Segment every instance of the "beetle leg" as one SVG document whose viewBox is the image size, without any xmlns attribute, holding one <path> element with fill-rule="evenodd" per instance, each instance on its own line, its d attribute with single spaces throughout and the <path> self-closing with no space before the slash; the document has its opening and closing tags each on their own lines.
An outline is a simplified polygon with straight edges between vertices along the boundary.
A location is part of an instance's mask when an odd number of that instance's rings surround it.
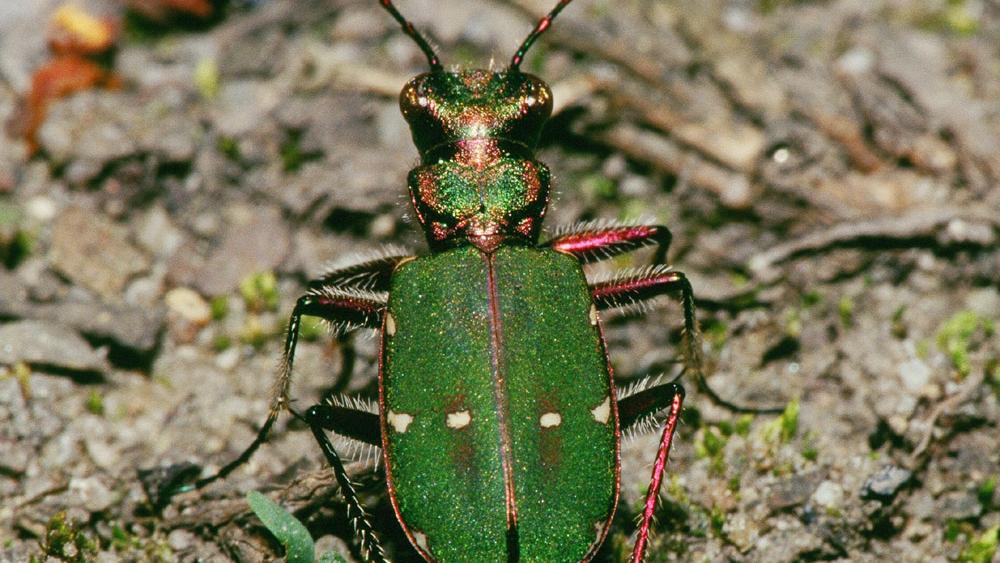
<svg viewBox="0 0 1000 563">
<path fill-rule="evenodd" d="M 322 287 L 299 298 L 289 320 L 281 367 L 267 418 L 251 444 L 234 460 L 226 465 L 215 474 L 196 481 L 193 488 L 198 489 L 224 477 L 246 462 L 264 442 L 282 410 L 288 408 L 292 369 L 302 316 L 313 316 L 322 318 L 340 327 L 359 327 L 376 328 L 381 325 L 382 313 L 386 304 L 385 295 L 354 289 L 338 289 L 331 287 Z"/>
<path fill-rule="evenodd" d="M 326 404 L 320 404 L 310 408 L 304 416 L 293 411 L 294 415 L 308 424 L 332 469 L 346 502 L 348 519 L 354 528 L 360 543 L 362 555 L 366 560 L 380 563 L 388 561 L 350 478 L 341 459 L 324 430 L 329 429 L 356 439 L 367 441 L 374 437 L 376 444 L 379 430 L 377 415 L 360 410 Z M 359 418 L 359 424 L 345 424 L 344 416 L 354 416 Z"/>
<path fill-rule="evenodd" d="M 683 349 L 686 368 L 691 371 L 701 380 L 701 356 L 697 344 L 699 340 L 693 291 L 690 283 L 684 274 L 673 270 L 665 266 L 654 266 L 635 270 L 628 270 L 608 279 L 596 281 L 590 287 L 595 306 L 600 310 L 643 305 L 647 300 L 663 295 L 669 295 L 679 298 L 683 308 L 684 326 L 684 340 Z"/>
<path fill-rule="evenodd" d="M 782 412 L 783 407 L 750 407 L 733 403 L 719 396 L 708 384 L 702 370 L 702 361 L 699 346 L 700 338 L 695 313 L 695 302 L 691 284 L 683 273 L 671 269 L 667 266 L 658 265 L 645 268 L 627 270 L 618 274 L 611 278 L 591 283 L 591 290 L 595 305 L 600 310 L 634 307 L 644 308 L 650 299 L 663 295 L 669 295 L 678 299 L 682 305 L 684 321 L 683 340 L 683 351 L 685 367 L 695 378 L 699 390 L 704 393 L 715 403 L 734 412 L 775 414 Z"/>
<path fill-rule="evenodd" d="M 650 530 L 674 433 L 679 419 L 684 397 L 684 388 L 675 382 L 649 389 L 619 402 L 619 409 L 633 410 L 654 409 L 645 413 L 649 415 L 658 410 L 655 406 L 638 404 L 648 401 L 655 405 L 665 402 L 669 403 L 669 414 L 662 433 L 647 492 L 643 513 L 632 554 L 631 563 L 639 563 L 643 561 Z M 648 393 L 656 396 L 643 397 Z M 631 409 L 639 406 L 643 409 Z M 643 418 L 639 415 L 635 420 Z"/>
<path fill-rule="evenodd" d="M 684 395 L 685 391 L 680 383 L 673 381 L 662 383 L 662 376 L 650 376 L 642 379 L 638 382 L 618 390 L 618 404 L 619 423 L 622 434 L 626 439 L 631 436 L 645 433 L 658 423 L 656 415 L 670 406 L 674 395 Z"/>
<path fill-rule="evenodd" d="M 366 444 L 382 447 L 378 414 L 357 408 L 336 404 L 332 402 L 324 402 L 311 407 L 306 414 L 306 418 L 309 423 L 317 425 L 324 429 Z"/>
<path fill-rule="evenodd" d="M 653 244 L 657 245 L 653 260 L 654 265 L 663 262 L 672 239 L 671 232 L 663 225 L 626 225 L 598 222 L 584 222 L 557 231 L 554 237 L 542 245 L 575 256 L 583 263 L 590 263 L 635 250 Z"/>
<path fill-rule="evenodd" d="M 353 256 L 344 261 L 339 261 L 329 264 L 322 275 L 308 282 L 308 289 L 313 290 L 320 290 L 324 288 L 337 288 L 344 289 L 351 288 L 376 291 L 388 291 L 392 272 L 398 264 L 412 257 L 412 254 L 401 248 L 391 245 L 375 252 Z"/>
</svg>

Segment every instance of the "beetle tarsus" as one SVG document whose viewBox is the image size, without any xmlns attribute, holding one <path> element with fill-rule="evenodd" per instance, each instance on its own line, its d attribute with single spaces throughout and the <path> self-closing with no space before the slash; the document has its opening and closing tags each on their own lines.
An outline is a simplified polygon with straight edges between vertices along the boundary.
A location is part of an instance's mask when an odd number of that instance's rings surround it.
<svg viewBox="0 0 1000 563">
<path fill-rule="evenodd" d="M 327 421 L 324 415 L 329 413 L 323 408 L 327 405 L 316 405 L 308 410 L 304 416 L 292 410 L 294 416 L 307 423 L 320 446 L 328 463 L 332 468 L 346 503 L 348 518 L 354 528 L 359 541 L 362 556 L 373 563 L 388 563 L 381 545 L 368 518 L 367 513 L 361 503 L 354 485 L 349 476 L 340 457 L 325 432 L 324 428 Z"/>
</svg>

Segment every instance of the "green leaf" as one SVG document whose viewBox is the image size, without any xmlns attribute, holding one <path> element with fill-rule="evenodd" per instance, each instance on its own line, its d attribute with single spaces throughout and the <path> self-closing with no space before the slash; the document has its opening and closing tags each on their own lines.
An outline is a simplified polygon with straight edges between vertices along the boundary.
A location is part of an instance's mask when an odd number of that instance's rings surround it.
<svg viewBox="0 0 1000 563">
<path fill-rule="evenodd" d="M 991 528 L 984 533 L 969 544 L 966 547 L 959 556 L 958 560 L 963 563 L 989 563 L 993 558 L 997 551 L 998 545 L 998 540 L 1000 540 L 1000 525 Z"/>
<path fill-rule="evenodd" d="M 269 530 L 285 548 L 287 561 L 291 563 L 312 563 L 314 559 L 314 542 L 308 531 L 303 524 L 279 505 L 257 491 L 250 491 L 246 498 L 252 510 Z"/>
</svg>

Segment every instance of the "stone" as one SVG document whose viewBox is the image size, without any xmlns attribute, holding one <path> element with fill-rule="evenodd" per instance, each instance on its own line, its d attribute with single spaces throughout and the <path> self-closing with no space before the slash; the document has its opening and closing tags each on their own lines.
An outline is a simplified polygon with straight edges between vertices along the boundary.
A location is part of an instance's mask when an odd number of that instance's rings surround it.
<svg viewBox="0 0 1000 563">
<path fill-rule="evenodd" d="M 833 509 L 840 508 L 844 500 L 844 491 L 840 484 L 827 480 L 821 482 L 814 492 L 811 498 L 817 504 L 823 507 Z"/>
<path fill-rule="evenodd" d="M 75 282 L 107 298 L 115 298 L 121 293 L 129 279 L 138 273 L 146 271 L 150 267 L 149 259 L 129 242 L 121 228 L 93 212 L 77 207 L 71 207 L 62 212 L 54 223 L 49 256 L 53 268 Z"/>
<path fill-rule="evenodd" d="M 53 303 L 32 303 L 24 299 L 9 299 L 6 290 L 0 289 L 0 316 L 30 319 L 58 323 L 75 329 L 84 335 L 101 340 L 109 340 L 114 344 L 141 354 L 148 354 L 156 347 L 164 324 L 164 314 L 162 309 L 123 304 L 115 304 L 92 301 L 78 301 L 70 300 Z M 0 275 L 0 288 L 4 287 L 4 278 Z"/>
<path fill-rule="evenodd" d="M 209 305 L 197 292 L 185 287 L 179 287 L 171 290 L 167 293 L 164 299 L 167 306 L 170 312 L 189 322 L 202 326 L 208 323 L 211 319 L 212 311 Z"/>
<path fill-rule="evenodd" d="M 195 287 L 206 295 L 212 296 L 225 294 L 235 289 L 244 278 L 252 274 L 271 271 L 284 261 L 290 250 L 291 237 L 288 226 L 282 218 L 279 210 L 275 208 L 258 209 L 242 223 L 231 226 L 222 241 L 209 257 L 194 280 Z"/>
<path fill-rule="evenodd" d="M 895 465 L 886 465 L 868 477 L 861 490 L 861 497 L 865 499 L 874 499 L 889 503 L 896 495 L 912 478 L 912 471 Z"/>
<path fill-rule="evenodd" d="M 819 471 L 789 476 L 771 486 L 766 501 L 769 508 L 773 511 L 777 511 L 804 504 L 810 497 L 816 489 L 823 477 Z"/>
<path fill-rule="evenodd" d="M 106 370 L 108 366 L 104 355 L 93 349 L 89 343 L 68 327 L 54 323 L 31 320 L 24 320 L 0 325 L 0 364 L 11 364 L 22 362 L 34 366 L 84 372 L 100 372 Z"/>
</svg>

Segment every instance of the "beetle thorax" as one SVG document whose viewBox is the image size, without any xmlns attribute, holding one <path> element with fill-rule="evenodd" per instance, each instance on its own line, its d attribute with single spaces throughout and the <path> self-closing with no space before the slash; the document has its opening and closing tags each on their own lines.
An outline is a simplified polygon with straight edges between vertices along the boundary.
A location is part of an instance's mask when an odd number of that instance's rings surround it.
<svg viewBox="0 0 1000 563">
<path fill-rule="evenodd" d="M 549 174 L 546 167 L 532 158 L 542 127 L 551 112 L 551 91 L 541 80 L 523 73 L 471 70 L 460 72 L 432 72 L 415 77 L 403 90 L 400 100 L 401 109 L 411 128 L 415 143 L 421 155 L 421 165 L 410 172 L 409 184 L 414 208 L 432 247 L 439 248 L 463 244 L 467 241 L 486 252 L 492 252 L 503 240 L 518 239 L 535 242 L 548 199 Z"/>
</svg>

